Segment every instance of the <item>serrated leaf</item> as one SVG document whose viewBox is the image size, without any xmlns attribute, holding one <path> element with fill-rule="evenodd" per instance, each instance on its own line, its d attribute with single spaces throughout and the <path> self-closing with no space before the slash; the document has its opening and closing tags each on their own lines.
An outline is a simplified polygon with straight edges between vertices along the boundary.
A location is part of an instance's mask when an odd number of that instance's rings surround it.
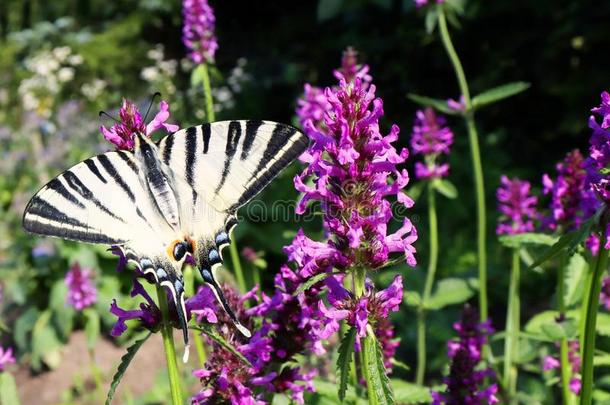
<svg viewBox="0 0 610 405">
<path fill-rule="evenodd" d="M 118 367 L 116 372 L 113 377 L 107 396 L 106 400 L 105 405 L 110 405 L 113 397 L 118 386 L 125 372 L 138 351 L 146 340 L 153 334 L 149 332 L 146 336 L 141 339 L 134 342 L 131 346 L 127 348 L 126 354 L 121 357 L 121 361 Z"/>
<path fill-rule="evenodd" d="M 88 308 L 83 311 L 86 320 L 85 323 L 85 333 L 87 340 L 87 345 L 89 350 L 93 350 L 100 334 L 100 318 L 98 313 L 94 309 Z"/>
<path fill-rule="evenodd" d="M 416 94 L 410 93 L 406 96 L 414 102 L 423 106 L 429 106 L 434 108 L 446 114 L 453 115 L 460 115 L 462 112 L 449 108 L 446 100 L 430 98 L 430 97 L 418 95 Z"/>
<path fill-rule="evenodd" d="M 503 235 L 499 237 L 499 241 L 505 246 L 511 248 L 518 248 L 524 245 L 540 245 L 551 246 L 557 242 L 558 238 L 553 236 L 541 233 L 521 233 L 523 234 L 507 235 Z"/>
<path fill-rule="evenodd" d="M 333 274 L 330 273 L 321 273 L 309 278 L 307 281 L 300 285 L 297 289 L 293 294 L 293 297 L 295 297 L 309 289 L 319 282 L 323 280 L 329 276 Z"/>
<path fill-rule="evenodd" d="M 425 308 L 429 310 L 438 310 L 449 305 L 461 304 L 469 299 L 474 295 L 478 288 L 476 279 L 447 278 L 438 281 L 435 291 L 426 303 L 424 303 Z"/>
<path fill-rule="evenodd" d="M 364 357 L 366 364 L 363 365 L 367 368 L 368 380 L 368 394 L 370 402 L 381 405 L 395 404 L 391 385 L 385 369 L 383 353 L 380 345 L 371 329 L 369 327 L 367 335 L 363 340 L 363 349 L 365 353 Z"/>
<path fill-rule="evenodd" d="M 595 216 L 584 222 L 580 228 L 574 231 L 569 232 L 560 237 L 560 239 L 529 266 L 530 270 L 553 258 L 563 252 L 567 252 L 568 255 L 573 254 L 578 245 L 584 241 L 589 235 Z"/>
<path fill-rule="evenodd" d="M 531 84 L 526 82 L 512 82 L 489 89 L 476 96 L 472 100 L 472 106 L 476 109 L 491 104 L 520 93 L 528 89 Z"/>
<path fill-rule="evenodd" d="M 341 401 L 345 401 L 345 396 L 348 384 L 348 380 L 350 372 L 350 368 L 352 360 L 352 354 L 354 350 L 354 346 L 356 334 L 356 328 L 352 326 L 341 340 L 338 352 L 337 367 L 337 371 L 339 378 L 338 396 Z"/>
<path fill-rule="evenodd" d="M 250 367 L 253 365 L 230 343 L 221 335 L 218 332 L 213 326 L 212 324 L 208 324 L 204 323 L 196 326 L 191 326 L 190 329 L 194 329 L 199 331 L 205 334 L 214 341 L 234 355 L 244 363 Z"/>
<path fill-rule="evenodd" d="M 455 199 L 458 195 L 457 189 L 453 183 L 446 179 L 436 179 L 431 183 L 437 191 L 441 194 L 450 199 Z"/>
<path fill-rule="evenodd" d="M 15 381 L 13 377 L 10 373 L 6 372 L 2 372 L 0 375 L 0 404 L 5 405 L 19 405 L 20 402 L 16 385 Z"/>
<path fill-rule="evenodd" d="M 393 389 L 395 402 L 399 404 L 409 404 L 430 403 L 432 399 L 429 388 L 427 387 L 411 383 L 397 379 L 391 379 L 391 384 Z"/>
</svg>

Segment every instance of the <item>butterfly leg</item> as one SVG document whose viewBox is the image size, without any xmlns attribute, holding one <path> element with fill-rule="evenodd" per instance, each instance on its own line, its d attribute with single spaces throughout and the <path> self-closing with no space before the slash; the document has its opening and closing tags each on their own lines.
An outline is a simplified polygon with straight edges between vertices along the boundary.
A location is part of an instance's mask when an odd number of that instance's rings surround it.
<svg viewBox="0 0 610 405">
<path fill-rule="evenodd" d="M 247 337 L 251 337 L 251 332 L 245 327 L 240 323 L 232 309 L 230 307 L 220 287 L 216 281 L 213 275 L 211 270 L 204 268 L 200 268 L 200 272 L 202 276 L 204 281 L 211 287 L 218 301 L 231 319 L 236 327 L 243 336 Z"/>
</svg>

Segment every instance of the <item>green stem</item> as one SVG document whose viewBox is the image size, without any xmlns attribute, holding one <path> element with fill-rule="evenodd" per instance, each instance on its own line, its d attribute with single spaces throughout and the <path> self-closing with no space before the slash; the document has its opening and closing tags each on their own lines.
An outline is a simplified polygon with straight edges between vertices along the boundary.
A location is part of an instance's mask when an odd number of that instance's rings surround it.
<svg viewBox="0 0 610 405">
<path fill-rule="evenodd" d="M 438 224 L 435 197 L 435 191 L 429 183 L 427 192 L 428 196 L 429 234 L 430 250 L 428 268 L 421 304 L 418 312 L 417 321 L 418 347 L 417 345 L 418 358 L 416 374 L 416 382 L 419 386 L 423 384 L 426 366 L 426 306 L 431 294 L 437 268 L 438 258 Z"/>
<path fill-rule="evenodd" d="M 487 320 L 488 314 L 487 291 L 486 256 L 486 216 L 484 182 L 482 165 L 481 161 L 479 143 L 470 96 L 470 93 L 462 65 L 451 40 L 442 3 L 437 6 L 438 14 L 438 21 L 442 42 L 451 61 L 457 78 L 461 94 L 464 98 L 465 112 L 465 117 L 468 133 L 474 177 L 477 208 L 477 233 L 478 255 L 479 295 L 479 305 L 481 321 Z"/>
<path fill-rule="evenodd" d="M 520 300 L 519 293 L 520 271 L 520 263 L 519 248 L 515 248 L 513 252 L 508 298 L 508 304 L 506 320 L 506 333 L 504 353 L 504 367 L 503 371 L 504 385 L 507 391 L 510 403 L 516 403 L 516 394 L 517 372 L 515 361 L 518 350 L 518 340 L 520 325 Z"/>
<path fill-rule="evenodd" d="M 157 286 L 157 292 L 159 307 L 161 311 L 162 317 L 161 331 L 166 360 L 167 364 L 171 395 L 172 401 L 172 405 L 183 405 L 184 403 L 182 396 L 182 392 L 181 388 L 180 379 L 177 363 L 173 338 L 172 328 L 169 320 L 167 298 L 163 287 Z"/>
<path fill-rule="evenodd" d="M 595 348 L 597 314 L 599 306 L 599 296 L 601 291 L 602 277 L 607 268 L 608 260 L 608 252 L 604 247 L 606 243 L 605 233 L 602 230 L 600 240 L 599 251 L 597 255 L 594 271 L 590 281 L 590 289 L 587 304 L 587 310 L 584 333 L 584 347 L 583 352 L 582 375 L 581 405 L 590 405 L 592 400 L 593 380 L 593 360 Z M 605 231 L 605 225 L 599 227 Z"/>
<path fill-rule="evenodd" d="M 580 355 L 582 359 L 585 344 L 584 340 L 585 336 L 585 328 L 587 316 L 589 297 L 591 292 L 593 273 L 594 261 L 598 259 L 595 256 L 588 264 L 586 268 L 586 274 L 584 284 L 584 289 L 580 312 L 579 333 Z"/>
<path fill-rule="evenodd" d="M 568 339 L 565 337 L 560 340 L 560 356 L 561 374 L 562 396 L 562 401 L 563 405 L 569 405 L 573 404 L 574 396 L 569 388 L 569 384 L 571 376 L 571 366 L 568 355 Z M 559 316 L 561 320 L 565 315 L 566 309 L 564 297 L 565 293 L 565 276 L 566 254 L 562 254 L 561 260 L 558 272 L 557 285 L 557 300 Z"/>
<path fill-rule="evenodd" d="M 208 69 L 208 65 L 205 63 L 201 64 L 202 70 L 202 75 L 203 89 L 205 101 L 205 110 L 206 118 L 208 122 L 215 122 L 215 115 L 213 105 L 213 99 L 211 89 L 209 74 Z"/>
<path fill-rule="evenodd" d="M 191 297 L 195 295 L 195 283 L 194 270 L 192 266 L 186 266 L 183 274 L 185 281 L 186 291 L 187 295 Z M 199 333 L 193 334 L 193 339 L 195 346 L 199 362 L 202 367 L 205 365 L 206 359 L 206 354 L 203 341 Z"/>
<path fill-rule="evenodd" d="M 243 294 L 247 292 L 247 287 L 240 260 L 240 259 L 235 239 L 230 244 L 230 252 L 235 274 L 240 292 Z"/>
<path fill-rule="evenodd" d="M 361 339 L 361 344 L 362 350 L 360 351 L 361 367 L 361 371 L 366 382 L 367 392 L 370 405 L 376 405 L 378 401 L 370 374 L 368 371 L 368 366 L 374 359 L 370 358 L 367 348 L 368 341 L 370 338 L 367 333 L 367 336 Z M 356 299 L 358 299 L 364 295 L 365 289 L 366 271 L 362 268 L 356 268 L 354 275 L 354 287 Z"/>
</svg>

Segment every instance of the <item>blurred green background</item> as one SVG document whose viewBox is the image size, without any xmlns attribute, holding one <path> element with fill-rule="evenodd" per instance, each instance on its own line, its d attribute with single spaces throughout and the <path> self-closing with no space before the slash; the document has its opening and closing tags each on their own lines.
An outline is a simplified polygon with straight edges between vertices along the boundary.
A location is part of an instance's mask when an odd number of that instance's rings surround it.
<svg viewBox="0 0 610 405">
<path fill-rule="evenodd" d="M 189 86 L 192 65 L 186 60 L 181 38 L 181 5 L 180 1 L 4 0 L 0 1 L 0 279 L 4 292 L 2 300 L 3 343 L 17 346 L 24 367 L 40 371 L 60 365 L 57 355 L 73 329 L 81 329 L 87 321 L 66 309 L 62 301 L 63 274 L 74 260 L 97 269 L 103 335 L 113 321 L 107 311 L 111 298 L 129 293 L 130 276 L 114 274 L 115 258 L 101 249 L 29 237 L 20 228 L 21 213 L 30 195 L 47 180 L 83 158 L 110 148 L 99 132 L 99 109 L 115 115 L 123 96 L 145 106 L 150 95 L 159 90 L 171 106 L 171 121 L 186 126 L 204 121 L 202 92 Z M 490 300 L 493 325 L 503 326 L 509 264 L 508 253 L 495 241 L 495 190 L 503 173 L 528 179 L 539 189 L 541 177 L 572 148 L 586 149 L 588 138 L 587 122 L 590 108 L 598 104 L 600 91 L 610 88 L 610 3 L 589 1 L 467 0 L 459 29 L 453 29 L 453 37 L 474 94 L 509 81 L 530 81 L 530 90 L 486 109 L 477 115 L 482 145 L 489 214 Z M 359 51 L 360 63 L 367 63 L 385 107 L 384 131 L 394 122 L 401 127 L 400 145 L 407 146 L 416 106 L 405 97 L 410 92 L 443 99 L 459 97 L 455 77 L 437 35 L 426 33 L 423 13 L 409 0 L 323 0 L 306 2 L 213 1 L 219 45 L 212 77 L 218 119 L 256 118 L 296 123 L 294 111 L 305 82 L 324 87 L 336 83 L 331 71 L 339 66 L 342 49 L 352 45 Z M 441 239 L 440 277 L 474 278 L 476 270 L 474 200 L 466 134 L 460 119 L 448 119 L 457 136 L 451 159 L 451 180 L 459 190 L 458 200 L 441 199 L 439 211 Z M 273 275 L 285 259 L 281 249 L 301 225 L 320 233 L 319 223 L 248 223 L 238 228 L 238 243 L 265 252 L 267 267 L 263 283 L 271 288 Z M 450 324 L 457 319 L 458 305 L 430 316 L 430 381 L 439 381 L 445 361 L 444 342 L 453 335 Z M 523 318 L 550 307 L 554 286 L 553 274 L 527 273 L 522 286 Z M 415 315 L 407 307 L 394 318 L 401 341 L 398 359 L 413 368 L 415 355 Z M 299 169 L 296 164 L 261 197 L 267 204 L 279 198 L 296 199 L 291 177 Z M 418 259 L 425 269 L 427 232 L 424 204 L 417 204 L 411 216 L 419 230 Z M 402 267 L 407 291 L 421 291 L 423 269 Z M 44 313 L 51 314 L 47 324 L 36 323 Z M 412 379 L 412 372 L 398 370 L 399 375 Z"/>
</svg>

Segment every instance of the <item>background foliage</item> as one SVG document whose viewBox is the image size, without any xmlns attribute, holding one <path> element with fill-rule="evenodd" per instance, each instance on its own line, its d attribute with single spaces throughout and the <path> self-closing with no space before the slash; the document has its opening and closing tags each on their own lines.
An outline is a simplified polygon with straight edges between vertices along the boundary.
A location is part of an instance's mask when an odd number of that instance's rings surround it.
<svg viewBox="0 0 610 405">
<path fill-rule="evenodd" d="M 21 213 L 29 196 L 47 179 L 79 160 L 106 148 L 98 131 L 100 108 L 113 113 L 124 96 L 144 103 L 149 95 L 159 90 L 170 103 L 173 121 L 185 126 L 203 119 L 202 95 L 189 88 L 190 69 L 181 40 L 180 1 L 5 0 L 0 3 L 0 233 L 0 278 L 3 289 L 2 324 L 12 326 L 1 336 L 5 343 L 16 343 L 21 362 L 37 371 L 60 364 L 59 349 L 73 328 L 83 328 L 89 320 L 65 307 L 63 275 L 73 261 L 97 269 L 100 294 L 96 310 L 102 317 L 104 335 L 112 321 L 107 310 L 112 297 L 129 291 L 128 274 L 115 275 L 115 258 L 102 249 L 29 237 L 20 228 Z M 410 0 L 292 2 L 289 7 L 268 1 L 214 2 L 220 46 L 212 79 L 219 110 L 216 118 L 259 118 L 294 123 L 295 102 L 306 82 L 322 86 L 333 84 L 332 70 L 338 66 L 342 49 L 350 44 L 360 51 L 360 61 L 369 64 L 384 105 L 386 130 L 392 122 L 402 127 L 400 143 L 406 147 L 416 106 L 405 97 L 408 92 L 441 98 L 458 97 L 453 73 L 437 36 L 426 33 L 423 19 Z M 460 29 L 453 35 L 474 94 L 499 84 L 514 81 L 531 82 L 530 90 L 478 114 L 490 219 L 496 216 L 494 191 L 503 172 L 535 182 L 573 147 L 586 148 L 589 108 L 597 103 L 600 90 L 610 88 L 607 20 L 610 15 L 610 3 L 587 1 L 468 0 Z M 451 181 L 458 186 L 458 200 L 439 199 L 441 250 L 439 278 L 451 278 L 438 285 L 438 308 L 467 300 L 474 294 L 475 258 L 472 187 L 466 135 L 460 120 L 449 120 L 457 136 L 451 159 Z M 297 223 L 248 223 L 237 230 L 239 243 L 264 252 L 268 267 L 263 280 L 269 287 L 273 275 L 285 258 L 281 250 L 297 229 Z M 495 325 L 504 325 L 509 254 L 501 247 L 489 225 L 490 312 Z M 450 324 L 457 319 L 457 306 L 430 314 L 429 353 L 433 380 L 438 381 L 447 359 L 440 349 L 453 334 Z M 550 307 L 554 288 L 554 275 L 528 271 L 522 285 L 523 320 Z M 67 56 L 61 64 L 73 68 L 73 78 L 63 81 L 35 71 L 36 57 L 48 60 L 48 53 L 66 46 L 83 61 L 71 65 Z M 404 363 L 414 365 L 415 314 L 406 308 L 394 318 L 402 341 L 397 357 Z M 297 198 L 291 182 L 296 166 L 270 187 L 262 198 L 266 201 Z M 405 269 L 407 303 L 423 285 L 423 268 Z M 425 209 L 416 206 L 412 220 L 420 229 L 420 241 L 426 241 Z M 37 108 L 27 110 L 28 91 L 40 101 Z M 426 264 L 426 243 L 418 243 L 419 261 Z M 412 379 L 412 371 L 397 370 L 399 375 Z M 49 80 L 59 80 L 56 90 L 50 91 Z M 316 222 L 303 224 L 313 230 L 320 228 Z M 449 301 L 444 291 L 457 293 Z M 545 392 L 546 388 L 537 385 L 535 391 Z"/>
</svg>

